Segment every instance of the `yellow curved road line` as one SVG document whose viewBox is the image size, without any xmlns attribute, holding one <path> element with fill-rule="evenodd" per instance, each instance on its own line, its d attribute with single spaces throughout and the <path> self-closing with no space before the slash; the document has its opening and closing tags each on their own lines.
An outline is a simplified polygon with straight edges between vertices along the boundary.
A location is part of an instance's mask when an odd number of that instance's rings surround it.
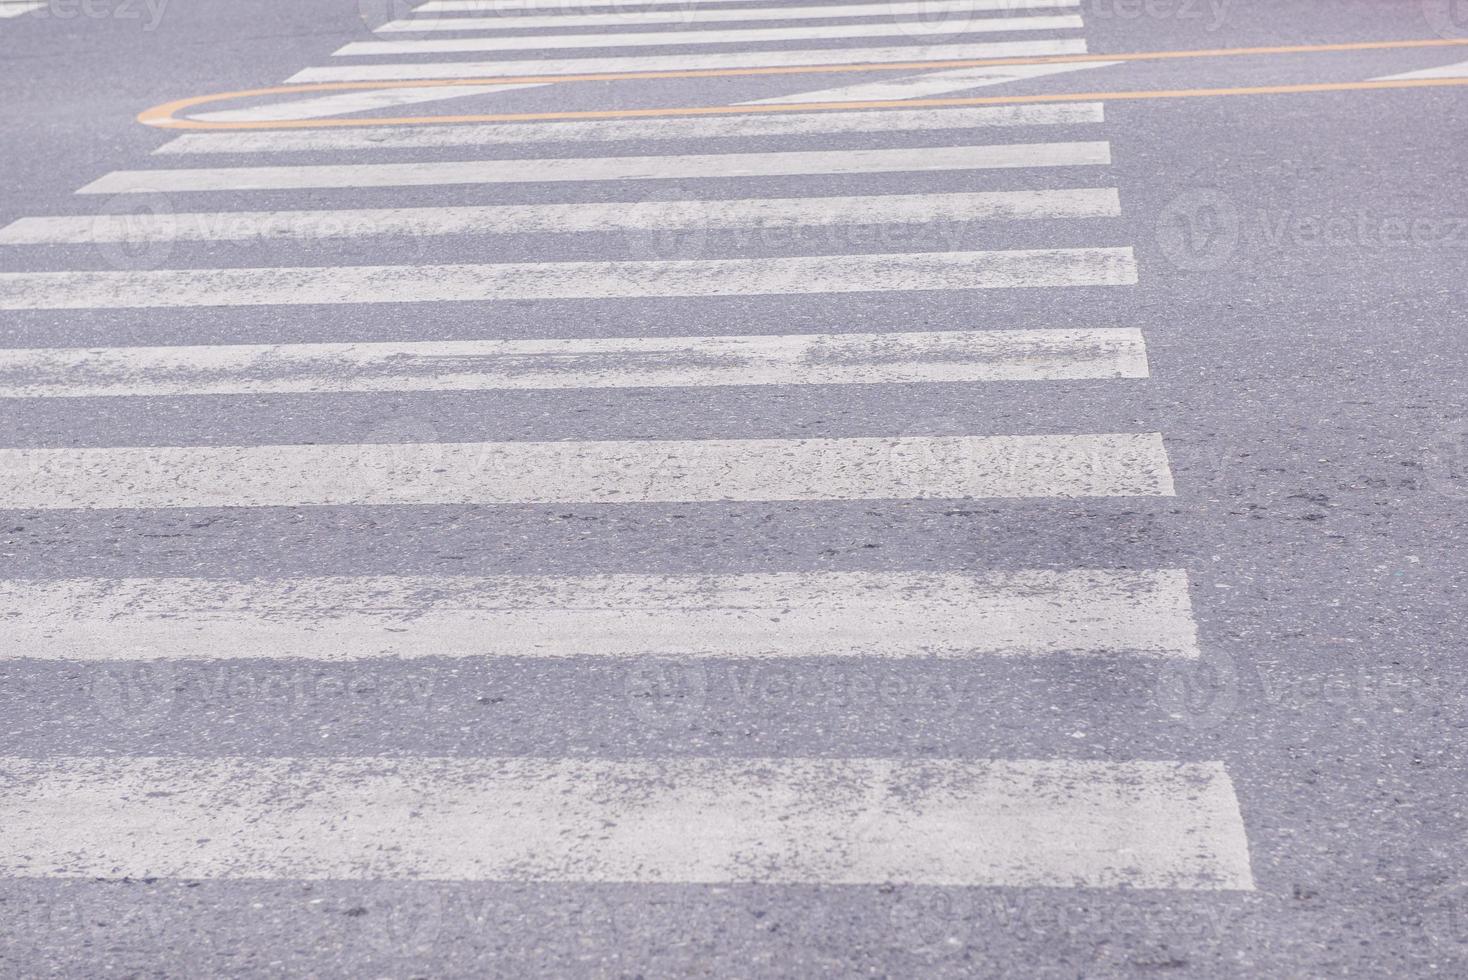
<svg viewBox="0 0 1468 980">
<path fill-rule="evenodd" d="M 203 105 L 256 96 L 320 92 L 495 84 L 550 83 L 882 71 L 942 70 L 952 68 L 1107 61 L 1139 61 L 1468 46 L 1468 39 L 1416 39 L 1400 41 L 1355 42 L 1332 44 L 1032 57 L 898 63 L 699 70 L 369 82 L 316 83 L 278 86 L 190 97 L 151 108 L 137 115 L 137 121 L 160 128 L 206 130 L 283 129 L 660 117 L 739 114 L 844 109 L 996 105 L 1079 101 L 1165 99 L 1238 95 L 1284 94 L 1468 85 L 1468 79 L 1410 79 L 1216 88 L 1060 93 L 1038 95 L 733 106 L 674 107 L 438 116 L 262 121 L 210 122 L 176 117 L 179 112 Z"/>
</svg>

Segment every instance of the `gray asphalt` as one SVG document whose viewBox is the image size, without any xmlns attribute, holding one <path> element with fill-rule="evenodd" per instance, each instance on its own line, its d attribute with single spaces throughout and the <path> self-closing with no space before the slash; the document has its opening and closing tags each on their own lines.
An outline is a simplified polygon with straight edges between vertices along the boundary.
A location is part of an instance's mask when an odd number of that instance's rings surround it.
<svg viewBox="0 0 1468 980">
<path fill-rule="evenodd" d="M 1145 331 L 1152 377 L 1136 381 L 3 400 L 0 448 L 575 439 L 668 439 L 1162 431 L 1177 481 L 1176 498 L 2 512 L 0 576 L 251 576 L 1178 567 L 1189 571 L 1204 660 L 1178 668 L 1113 657 L 677 664 L 496 660 L 180 662 L 166 668 L 0 660 L 0 755 L 762 757 L 766 756 L 1223 760 L 1238 790 L 1257 890 L 1236 892 L 938 887 L 8 879 L 0 882 L 0 972 L 13 976 L 603 976 L 1468 977 L 1468 817 L 1465 813 L 1465 504 L 1468 500 L 1466 90 L 1431 89 L 1108 102 L 1099 135 L 1049 126 L 1038 139 L 1109 139 L 1122 216 L 964 228 L 962 249 L 1133 245 L 1141 281 L 1132 287 L 663 299 L 0 313 L 3 347 L 804 332 L 1115 324 Z M 93 213 L 101 202 L 73 191 L 111 170 L 261 164 L 259 156 L 150 157 L 171 136 L 133 122 L 142 109 L 188 95 L 271 85 L 372 34 L 351 2 L 174 1 L 132 20 L 104 1 L 87 17 L 54 0 L 49 9 L 0 21 L 0 224 L 28 215 Z M 1435 2 L 1081 2 L 1090 52 L 1109 53 L 1468 36 Z M 613 259 L 783 255 L 887 250 L 879 238 L 797 245 L 711 236 L 690 242 L 588 234 L 308 243 L 175 243 L 163 268 Z M 406 206 L 964 190 L 975 179 L 960 173 L 188 195 L 187 210 Z M 1463 60 L 1458 48 L 1137 65 L 1015 84 L 976 94 L 1353 81 Z M 715 140 L 694 151 L 660 140 L 555 145 L 553 156 L 960 145 L 972 134 L 954 131 Z M 621 105 L 714 105 L 801 90 L 806 78 L 626 83 L 591 97 Z M 116 258 L 89 246 L 3 247 L 2 270 L 112 269 Z M 1095 174 L 1055 168 L 1005 173 L 1002 187 L 1098 186 Z M 566 95 L 539 89 L 495 98 L 495 112 L 561 107 Z M 355 154 L 353 162 L 470 158 L 464 148 Z M 499 158 L 553 155 L 542 146 L 485 148 Z M 1218 236 L 1199 242 L 1178 228 L 1216 220 Z M 298 153 L 288 163 L 342 162 L 339 154 Z M 1034 136 L 1021 128 L 983 134 L 1000 143 Z"/>
</svg>

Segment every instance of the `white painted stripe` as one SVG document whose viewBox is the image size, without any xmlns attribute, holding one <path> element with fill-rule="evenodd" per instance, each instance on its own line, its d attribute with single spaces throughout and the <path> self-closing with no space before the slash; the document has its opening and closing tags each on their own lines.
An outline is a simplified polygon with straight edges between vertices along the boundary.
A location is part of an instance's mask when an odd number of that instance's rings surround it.
<svg viewBox="0 0 1468 980">
<path fill-rule="evenodd" d="M 435 880 L 632 883 L 884 884 L 1238 890 L 1253 889 L 1246 836 L 1233 786 L 1222 763 L 784 758 L 734 759 L 676 757 L 626 760 L 554 758 L 145 758 L 111 756 L 0 760 L 0 876 L 13 878 Z"/>
<path fill-rule="evenodd" d="M 671 261 L 520 263 L 481 265 L 365 266 L 0 273 L 0 309 L 138 308 L 474 301 L 496 300 L 807 294 L 876 291 L 1131 285 L 1138 281 L 1131 247 L 978 252 L 933 252 Z"/>
<path fill-rule="evenodd" d="M 1173 496 L 1173 484 L 1161 436 L 1155 433 L 818 439 L 487 443 L 0 449 L 0 505 L 15 510 L 430 504 L 691 502 L 1145 496 Z"/>
<path fill-rule="evenodd" d="M 1447 65 L 1378 77 L 1371 80 L 1402 80 L 1468 77 L 1468 61 L 1464 61 Z"/>
<path fill-rule="evenodd" d="M 7 628 L 0 636 L 0 660 L 132 661 L 297 658 L 327 662 L 430 657 L 642 657 L 708 658 L 1049 656 L 1066 654 L 1188 659 L 1199 656 L 1187 578 L 1183 570 L 1096 570 L 986 572 L 838 572 L 668 576 L 627 574 L 588 576 L 392 576 L 227 580 L 187 578 L 0 580 L 0 606 Z"/>
<path fill-rule="evenodd" d="M 189 115 L 188 118 L 204 121 L 275 121 L 322 118 L 410 104 L 416 104 L 537 87 L 550 83 L 498 84 L 479 86 L 443 86 L 399 88 L 373 91 L 351 92 L 308 99 L 278 102 L 242 109 L 225 110 Z"/>
<path fill-rule="evenodd" d="M 927 98 L 1015 81 L 1113 65 L 1118 62 L 1097 61 L 1051 64 L 976 67 L 847 85 L 740 103 L 745 105 L 877 101 Z"/>
<path fill-rule="evenodd" d="M 853 384 L 1018 381 L 1148 377 L 1143 334 L 1130 328 L 945 331 L 935 332 L 416 342 L 33 349 L 0 349 L 0 398 L 597 388 L 807 384 Z"/>
<path fill-rule="evenodd" d="M 48 7 L 48 0 L 36 0 L 32 2 L 29 0 L 25 2 L 0 4 L 0 19 L 12 18 Z"/>
<path fill-rule="evenodd" d="M 162 154 L 285 152 L 404 149 L 568 142 L 673 140 L 784 135 L 919 131 L 1007 126 L 1096 124 L 1105 120 L 1101 102 L 907 110 L 868 110 L 738 115 L 703 117 L 495 124 L 464 124 L 435 126 L 367 127 L 339 129 L 191 133 L 176 137 L 153 152 Z"/>
<path fill-rule="evenodd" d="M 1068 189 L 842 197 L 693 200 L 493 206 L 289 211 L 110 214 L 21 218 L 0 230 L 0 244 L 77 244 L 342 238 L 390 235 L 431 236 L 463 234 L 490 235 L 535 233 L 820 228 L 882 224 L 955 225 L 962 222 L 1117 216 L 1121 212 L 1117 191 L 1112 188 Z"/>
<path fill-rule="evenodd" d="M 336 65 L 307 68 L 288 78 L 289 83 L 352 81 L 478 78 L 714 69 L 920 62 L 1083 54 L 1087 51 L 1083 38 L 1046 40 L 1010 41 L 970 44 L 914 45 L 859 49 L 748 51 L 554 59 L 430 62 L 396 64 Z"/>
<path fill-rule="evenodd" d="M 874 24 L 847 24 L 792 27 L 604 33 L 427 39 L 350 42 L 333 53 L 339 57 L 436 54 L 460 52 L 537 51 L 564 49 L 672 46 L 823 40 L 842 38 L 909 37 L 924 38 L 1025 31 L 1079 30 L 1084 25 L 1079 15 L 1058 15 L 926 21 L 922 20 L 897 21 Z"/>
<path fill-rule="evenodd" d="M 981 6 L 970 0 L 892 0 L 894 2 L 784 7 L 717 9 L 686 5 L 660 9 L 624 10 L 608 13 L 513 16 L 444 17 L 435 15 L 388 22 L 377 29 L 377 33 L 468 32 L 554 28 L 573 28 L 651 24 L 700 24 L 704 23 L 873 18 L 932 18 L 957 14 L 972 14 L 986 9 L 1010 12 L 1027 9 L 1051 9 L 1075 6 L 1078 0 L 1019 0 Z"/>
<path fill-rule="evenodd" d="M 778 5 L 770 7 L 771 0 L 432 0 L 414 8 L 413 13 L 418 16 L 452 13 L 500 16 L 519 11 L 560 11 L 562 17 L 574 18 L 583 11 L 603 9 L 676 7 L 682 9 L 695 9 L 701 13 L 709 8 L 749 4 L 764 5 L 766 9 L 779 10 Z M 975 12 L 992 11 L 1003 12 L 1026 9 L 1076 7 L 1080 0 L 967 0 L 966 8 Z"/>
<path fill-rule="evenodd" d="M 719 178 L 823 174 L 948 171 L 952 170 L 1109 165 L 1109 144 L 1104 141 L 1088 141 L 860 150 L 828 150 L 714 154 L 502 160 L 430 161 L 426 162 L 115 171 L 84 186 L 76 193 L 95 194 L 344 188 L 577 181 Z"/>
</svg>

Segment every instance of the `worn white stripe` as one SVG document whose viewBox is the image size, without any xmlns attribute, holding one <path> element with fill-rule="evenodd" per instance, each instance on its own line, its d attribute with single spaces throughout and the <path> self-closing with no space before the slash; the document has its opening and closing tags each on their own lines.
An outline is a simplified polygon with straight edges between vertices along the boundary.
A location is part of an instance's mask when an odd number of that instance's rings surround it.
<svg viewBox="0 0 1468 980">
<path fill-rule="evenodd" d="M 1118 62 L 1097 61 L 1053 64 L 974 67 L 809 91 L 741 103 L 745 105 L 877 101 L 928 98 L 951 93 L 1027 79 L 1113 65 Z"/>
<path fill-rule="evenodd" d="M 0 876 L 16 878 L 455 880 L 652 883 L 886 884 L 1252 890 L 1247 841 L 1233 785 L 1221 763 L 986 760 L 636 758 L 145 758 L 114 756 L 0 760 Z"/>
<path fill-rule="evenodd" d="M 554 59 L 430 62 L 396 64 L 336 65 L 307 68 L 290 77 L 290 83 L 348 81 L 478 78 L 737 68 L 893 63 L 1086 54 L 1086 42 L 1080 38 L 937 45 L 913 45 L 860 49 L 748 51 Z"/>
<path fill-rule="evenodd" d="M 0 396 L 7 398 L 653 387 L 804 384 L 856 384 L 1047 380 L 1148 377 L 1143 334 L 1131 328 L 999 330 L 930 332 L 364 343 L 31 349 L 0 349 Z"/>
<path fill-rule="evenodd" d="M 212 122 L 274 121 L 323 118 L 403 105 L 416 104 L 537 87 L 550 83 L 529 83 L 525 84 L 498 84 L 479 86 L 435 86 L 419 88 L 400 88 L 360 92 L 351 92 L 308 99 L 277 102 L 247 108 L 192 114 L 188 118 Z"/>
<path fill-rule="evenodd" d="M 693 200 L 494 206 L 288 211 L 112 214 L 21 218 L 0 230 L 0 244 L 77 244 L 342 238 L 391 235 L 430 236 L 462 234 L 493 235 L 526 233 L 825 228 L 880 224 L 929 224 L 949 226 L 975 221 L 1108 217 L 1121 213 L 1115 188 L 1075 188 L 1071 189 L 842 197 Z"/>
<path fill-rule="evenodd" d="M 582 11 L 603 9 L 676 7 L 704 12 L 712 8 L 750 4 L 763 4 L 767 10 L 780 10 L 778 6 L 771 7 L 769 0 L 659 0 L 431 0 L 414 8 L 413 13 L 418 16 L 451 13 L 499 16 L 518 11 L 559 11 L 562 18 L 576 18 Z M 965 8 L 976 12 L 989 11 L 1003 12 L 1026 9 L 1076 7 L 1080 0 L 966 0 Z"/>
<path fill-rule="evenodd" d="M 1049 656 L 1067 654 L 1196 659 L 1198 650 L 1187 577 L 1182 570 L 1088 570 L 987 572 L 838 572 L 668 576 L 628 574 L 588 576 L 386 576 L 227 580 L 191 578 L 107 578 L 0 580 L 0 660 L 152 661 L 293 658 L 339 662 L 395 657 L 665 657 L 700 658 Z"/>
<path fill-rule="evenodd" d="M 1468 61 L 1464 61 L 1447 65 L 1378 77 L 1371 80 L 1402 80 L 1468 77 Z"/>
<path fill-rule="evenodd" d="M 0 4 L 0 19 L 14 18 L 30 12 L 44 9 L 49 5 L 47 0 L 39 0 L 32 2 L 28 2 Z"/>
<path fill-rule="evenodd" d="M 239 190 L 275 190 L 336 187 L 345 188 L 574 181 L 714 178 L 769 176 L 1108 165 L 1111 160 L 1107 141 L 1085 141 L 862 150 L 829 150 L 691 155 L 456 161 L 115 171 L 79 189 L 81 194 L 166 193 Z"/>
<path fill-rule="evenodd" d="M 563 442 L 0 449 L 0 506 L 21 510 L 62 509 L 429 504 L 704 502 L 737 501 L 1149 496 L 1172 496 L 1173 485 L 1163 441 L 1157 433 L 814 439 Z"/>
<path fill-rule="evenodd" d="M 479 265 L 367 266 L 0 273 L 0 309 L 140 308 L 550 299 L 802 294 L 875 291 L 1130 285 L 1138 281 L 1131 247 L 978 252 L 933 252 L 671 261 L 525 263 Z"/>
<path fill-rule="evenodd" d="M 849 24 L 794 27 L 634 32 L 426 39 L 350 42 L 333 53 L 338 57 L 438 54 L 459 52 L 542 51 L 568 49 L 673 46 L 820 40 L 851 38 L 937 37 L 1027 31 L 1077 30 L 1084 25 L 1078 15 L 924 21 L 920 20 L 886 22 L 875 24 Z"/>
<path fill-rule="evenodd" d="M 950 15 L 979 13 L 981 9 L 970 0 L 894 0 L 894 2 L 808 6 L 718 9 L 689 6 L 644 10 L 624 10 L 610 13 L 459 17 L 428 16 L 388 22 L 377 29 L 377 33 L 417 33 L 447 31 L 471 33 L 505 30 L 670 24 L 701 25 L 706 23 L 875 18 L 934 18 L 944 14 L 950 20 L 957 20 Z M 999 6 L 991 4 L 987 9 L 1008 12 L 1026 9 L 1049 9 L 1073 6 L 1077 0 L 1025 0 Z"/>
<path fill-rule="evenodd" d="M 820 112 L 754 113 L 728 116 L 495 124 L 465 124 L 434 126 L 356 127 L 340 129 L 190 133 L 175 138 L 153 152 L 163 154 L 289 152 L 404 149 L 568 142 L 673 140 L 784 135 L 919 131 L 989 127 L 1098 124 L 1105 119 L 1101 102 L 907 110 L 868 110 Z"/>
</svg>

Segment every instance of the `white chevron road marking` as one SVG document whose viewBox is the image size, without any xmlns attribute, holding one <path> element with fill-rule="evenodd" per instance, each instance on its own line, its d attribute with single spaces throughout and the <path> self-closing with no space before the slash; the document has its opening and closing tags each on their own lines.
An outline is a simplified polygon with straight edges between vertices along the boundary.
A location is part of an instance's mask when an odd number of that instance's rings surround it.
<svg viewBox="0 0 1468 980">
<path fill-rule="evenodd" d="M 412 104 L 416 104 L 539 87 L 547 83 L 528 83 L 524 84 L 498 84 L 478 86 L 438 86 L 419 88 L 397 88 L 375 91 L 351 92 L 308 99 L 290 100 L 243 108 L 192 114 L 188 118 L 211 122 L 278 121 L 323 118 Z"/>
<path fill-rule="evenodd" d="M 1095 61 L 1053 64 L 972 67 L 816 90 L 741 103 L 745 105 L 883 101 L 927 98 L 984 87 L 1075 71 L 1111 66 L 1118 62 Z"/>
</svg>

